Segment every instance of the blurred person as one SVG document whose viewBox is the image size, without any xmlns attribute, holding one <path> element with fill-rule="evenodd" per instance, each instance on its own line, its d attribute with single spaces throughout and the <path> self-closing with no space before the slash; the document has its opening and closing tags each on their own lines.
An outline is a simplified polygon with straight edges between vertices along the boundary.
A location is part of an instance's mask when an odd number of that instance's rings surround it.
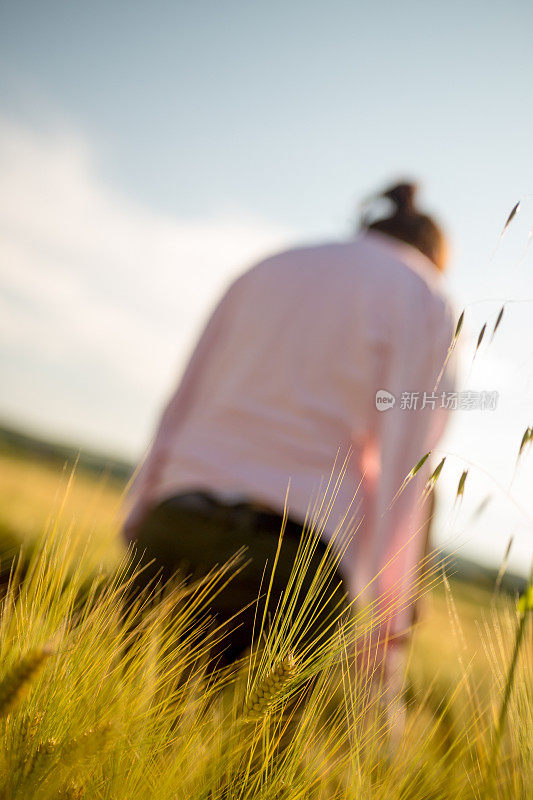
<svg viewBox="0 0 533 800">
<path fill-rule="evenodd" d="M 158 573 L 166 581 L 181 564 L 192 578 L 226 562 L 242 545 L 250 562 L 213 601 L 212 609 L 223 623 L 244 608 L 224 644 L 224 656 L 229 662 L 239 657 L 251 643 L 254 612 L 266 563 L 273 566 L 289 483 L 286 530 L 273 586 L 273 605 L 284 589 L 292 567 L 308 509 L 330 479 L 335 488 L 327 517 L 320 520 L 321 541 L 304 580 L 307 589 L 328 543 L 343 521 L 349 543 L 335 571 L 329 609 L 345 596 L 371 602 L 380 598 L 381 634 L 376 640 L 397 645 L 406 639 L 412 620 L 417 588 L 416 568 L 424 550 L 429 511 L 419 500 L 430 463 L 397 495 L 405 477 L 422 456 L 435 446 L 444 429 L 447 414 L 440 393 L 451 388 L 449 370 L 433 392 L 453 336 L 454 318 L 443 284 L 447 243 L 437 223 L 416 208 L 414 184 L 399 184 L 374 197 L 370 206 L 388 203 L 388 213 L 373 220 L 366 217 L 355 239 L 297 248 L 268 257 L 234 281 L 211 316 L 179 384 L 163 412 L 153 443 L 132 484 L 124 533 L 148 566 L 142 574 L 148 582 Z"/>
</svg>

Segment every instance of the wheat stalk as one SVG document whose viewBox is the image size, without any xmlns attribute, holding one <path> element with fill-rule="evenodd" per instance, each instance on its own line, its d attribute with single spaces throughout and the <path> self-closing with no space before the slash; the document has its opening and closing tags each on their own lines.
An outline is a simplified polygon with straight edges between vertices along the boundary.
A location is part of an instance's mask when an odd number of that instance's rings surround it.
<svg viewBox="0 0 533 800">
<path fill-rule="evenodd" d="M 54 766 L 57 760 L 58 750 L 58 739 L 50 738 L 39 744 L 31 758 L 25 762 L 23 772 L 23 778 L 20 785 L 25 788 L 26 787 L 34 786 L 47 775 Z"/>
<path fill-rule="evenodd" d="M 67 783 L 60 787 L 60 782 L 82 761 L 92 757 L 103 750 L 108 736 L 112 728 L 111 724 L 104 724 L 89 729 L 79 736 L 63 740 L 49 739 L 39 744 L 31 761 L 26 768 L 22 787 L 24 796 L 30 796 L 32 787 L 46 783 L 49 793 L 54 787 L 58 787 L 58 797 L 79 797 L 79 787 L 72 783 Z"/>
<path fill-rule="evenodd" d="M 518 618 L 512 655 L 507 673 L 500 711 L 493 737 L 487 772 L 487 781 L 489 790 L 493 789 L 499 753 L 508 711 L 509 702 L 513 688 L 518 659 L 523 644 L 528 615 L 533 611 L 533 569 L 529 582 L 525 591 L 518 600 Z"/>
</svg>

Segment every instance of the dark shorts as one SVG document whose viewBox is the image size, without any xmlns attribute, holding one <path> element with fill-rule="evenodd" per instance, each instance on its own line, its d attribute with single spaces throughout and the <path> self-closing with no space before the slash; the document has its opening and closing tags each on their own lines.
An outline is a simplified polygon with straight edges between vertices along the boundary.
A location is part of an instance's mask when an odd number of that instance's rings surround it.
<svg viewBox="0 0 533 800">
<path fill-rule="evenodd" d="M 136 582 L 142 586 L 159 577 L 165 583 L 179 569 L 190 580 L 201 578 L 215 567 L 225 565 L 241 548 L 245 549 L 243 561 L 248 562 L 211 601 L 210 610 L 218 623 L 225 623 L 237 613 L 237 618 L 228 625 L 228 633 L 221 647 L 225 661 L 233 661 L 243 654 L 252 643 L 254 616 L 262 617 L 264 608 L 259 595 L 265 595 L 276 554 L 283 517 L 245 503 L 227 505 L 204 493 L 194 492 L 169 498 L 150 511 L 141 525 L 136 538 L 137 557 L 146 566 Z M 289 519 L 286 526 L 279 558 L 275 572 L 268 611 L 273 614 L 290 576 L 302 535 L 302 525 Z M 319 614 L 307 634 L 307 638 L 318 638 L 333 614 L 339 614 L 345 597 L 345 591 L 341 576 L 332 564 L 332 576 Z M 304 575 L 292 615 L 296 614 L 326 553 L 326 545 L 320 540 Z"/>
</svg>

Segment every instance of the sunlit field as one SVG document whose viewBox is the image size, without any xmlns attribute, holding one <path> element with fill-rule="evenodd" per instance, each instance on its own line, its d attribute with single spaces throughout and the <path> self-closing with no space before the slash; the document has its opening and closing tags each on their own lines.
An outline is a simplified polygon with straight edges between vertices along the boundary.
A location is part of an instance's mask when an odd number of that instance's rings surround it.
<svg viewBox="0 0 533 800">
<path fill-rule="evenodd" d="M 30 546 L 44 531 L 52 529 L 60 519 L 61 529 L 68 529 L 75 547 L 85 552 L 84 563 L 88 569 L 97 570 L 100 565 L 111 570 L 121 553 L 118 535 L 118 516 L 123 488 L 122 484 L 104 473 L 100 476 L 77 470 L 72 480 L 73 464 L 52 463 L 39 457 L 0 452 L 0 534 L 7 545 L 7 540 L 13 540 L 13 546 L 22 543 Z"/>
<path fill-rule="evenodd" d="M 15 570 L 8 588 L 4 583 L 1 624 L 0 723 L 2 727 L 1 798 L 225 798 L 432 798 L 528 798 L 533 784 L 533 642 L 524 601 L 519 611 L 515 599 L 436 575 L 422 602 L 405 679 L 396 682 L 401 702 L 384 695 L 384 688 L 367 667 L 364 680 L 354 667 L 354 642 L 361 642 L 369 628 L 366 614 L 332 622 L 329 640 L 317 648 L 303 643 L 305 616 L 289 631 L 283 623 L 283 611 L 264 629 L 263 646 L 245 659 L 238 670 L 207 667 L 206 647 L 220 633 L 206 617 L 209 597 L 236 565 L 212 575 L 202 585 L 169 587 L 156 604 L 146 598 L 128 603 L 128 570 L 117 532 L 122 483 L 62 467 L 38 458 L 11 454 L 2 456 L 0 472 L 0 523 L 7 550 L 24 541 L 30 562 Z M 522 629 L 512 681 L 513 646 L 521 623 Z M 286 597 L 299 592 L 297 573 Z M 305 605 L 310 614 L 317 610 L 316 596 Z M 502 717 L 502 702 L 506 687 L 509 698 Z"/>
</svg>

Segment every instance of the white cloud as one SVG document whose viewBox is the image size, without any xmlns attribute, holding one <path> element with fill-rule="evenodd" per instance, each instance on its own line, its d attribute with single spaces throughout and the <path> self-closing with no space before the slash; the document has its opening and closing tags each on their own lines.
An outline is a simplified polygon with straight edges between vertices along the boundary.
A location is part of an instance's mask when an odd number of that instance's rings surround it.
<svg viewBox="0 0 533 800">
<path fill-rule="evenodd" d="M 154 411 L 182 364 L 205 317 L 228 280 L 249 263 L 291 239 L 289 230 L 245 215 L 221 215 L 212 219 L 178 220 L 136 204 L 112 189 L 97 174 L 94 155 L 84 137 L 71 132 L 42 133 L 0 118 L 0 290 L 0 327 L 5 379 L 0 411 L 86 440 L 91 436 L 100 444 L 108 443 L 127 451 L 141 447 Z M 105 402 L 89 404 L 80 375 L 99 386 Z"/>
</svg>

